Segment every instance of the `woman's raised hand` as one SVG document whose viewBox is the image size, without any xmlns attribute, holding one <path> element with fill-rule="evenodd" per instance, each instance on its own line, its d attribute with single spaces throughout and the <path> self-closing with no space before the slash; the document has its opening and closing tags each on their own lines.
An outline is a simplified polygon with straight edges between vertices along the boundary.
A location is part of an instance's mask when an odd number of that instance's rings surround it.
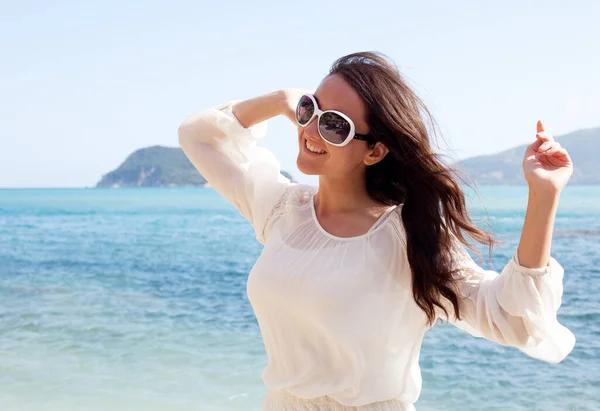
<svg viewBox="0 0 600 411">
<path fill-rule="evenodd" d="M 546 132 L 542 122 L 538 121 L 537 126 L 536 141 L 528 146 L 522 164 L 525 177 L 530 189 L 546 191 L 552 191 L 556 193 L 560 193 L 567 183 L 573 172 L 573 164 L 567 150 L 554 140 L 551 135 Z"/>
<path fill-rule="evenodd" d="M 312 94 L 315 92 L 310 90 L 305 89 L 293 88 L 288 88 L 280 91 L 282 94 L 285 101 L 282 114 L 295 124 L 297 125 L 295 114 L 297 105 L 301 97 L 305 94 Z"/>
</svg>

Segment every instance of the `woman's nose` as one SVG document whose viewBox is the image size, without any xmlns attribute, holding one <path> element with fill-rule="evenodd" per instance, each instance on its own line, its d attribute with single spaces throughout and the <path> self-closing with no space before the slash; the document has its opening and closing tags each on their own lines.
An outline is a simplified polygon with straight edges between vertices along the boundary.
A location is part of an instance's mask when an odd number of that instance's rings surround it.
<svg viewBox="0 0 600 411">
<path fill-rule="evenodd" d="M 313 141 L 317 141 L 321 138 L 318 131 L 318 120 L 316 117 L 312 122 L 305 127 L 305 134 L 307 138 Z"/>
</svg>

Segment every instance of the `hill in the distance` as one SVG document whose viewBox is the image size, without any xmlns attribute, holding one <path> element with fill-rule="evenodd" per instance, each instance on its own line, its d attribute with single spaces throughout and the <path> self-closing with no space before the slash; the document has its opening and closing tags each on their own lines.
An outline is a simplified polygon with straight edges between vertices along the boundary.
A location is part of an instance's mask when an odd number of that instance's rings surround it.
<svg viewBox="0 0 600 411">
<path fill-rule="evenodd" d="M 457 168 L 467 173 L 478 185 L 498 185 L 502 184 L 513 185 L 526 184 L 522 169 L 522 161 L 527 145 L 523 145 L 492 155 L 478 156 L 465 159 L 454 164 Z M 600 184 L 600 148 L 598 144 L 600 140 L 600 127 L 572 132 L 555 138 L 568 151 L 574 164 L 574 172 L 568 184 Z"/>
<path fill-rule="evenodd" d="M 202 187 L 208 183 L 197 171 L 179 147 L 152 146 L 135 151 L 115 170 L 104 175 L 95 187 Z M 496 154 L 472 157 L 459 161 L 454 165 L 459 169 L 464 171 L 480 185 L 514 185 L 525 184 L 521 165 L 526 145 L 522 145 Z M 575 165 L 574 172 L 569 184 L 600 184 L 600 127 L 573 132 L 556 138 L 569 152 Z M 287 172 L 281 173 L 292 180 Z"/>
<path fill-rule="evenodd" d="M 194 167 L 179 147 L 152 146 L 137 150 L 127 157 L 125 161 L 116 169 L 102 176 L 96 187 L 122 188 L 127 187 L 203 187 L 207 185 L 207 181 Z M 282 172 L 288 179 L 293 180 L 288 173 Z"/>
</svg>

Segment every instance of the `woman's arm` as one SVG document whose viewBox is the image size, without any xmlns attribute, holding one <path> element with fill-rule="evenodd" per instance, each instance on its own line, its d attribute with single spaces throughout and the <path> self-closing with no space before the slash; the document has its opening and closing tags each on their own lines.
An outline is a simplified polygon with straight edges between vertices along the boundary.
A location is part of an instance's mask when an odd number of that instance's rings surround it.
<svg viewBox="0 0 600 411">
<path fill-rule="evenodd" d="M 257 146 L 253 141 L 266 133 L 266 120 L 279 114 L 288 114 L 286 108 L 288 95 L 283 91 L 269 94 L 241 102 L 230 102 L 214 108 L 203 110 L 187 117 L 179 127 L 178 132 L 180 145 L 189 160 L 213 188 L 226 198 L 253 225 L 258 241 L 265 242 L 264 228 L 274 206 L 281 197 L 290 182 L 280 174 L 279 161 L 267 150 Z"/>
<path fill-rule="evenodd" d="M 519 247 L 501 273 L 483 269 L 474 262 L 463 245 L 456 239 L 452 252 L 456 270 L 455 278 L 459 287 L 461 319 L 449 318 L 452 323 L 475 336 L 482 337 L 501 344 L 517 347 L 530 356 L 550 362 L 561 362 L 571 351 L 575 343 L 575 335 L 557 321 L 557 313 L 562 301 L 564 270 L 556 260 L 550 256 L 552 232 L 560 194 L 572 173 L 572 164 L 567 152 L 548 136 L 540 122 L 538 126 L 537 141 L 528 147 L 523 162 L 524 173 L 529 186 L 529 200 Z M 453 307 L 448 306 L 450 314 Z"/>
<path fill-rule="evenodd" d="M 529 186 L 529 193 L 527 209 L 517 254 L 519 264 L 525 267 L 534 268 L 546 266 L 549 262 L 553 228 L 561 191 L 572 174 L 573 166 L 567 151 L 563 148 L 546 133 L 543 125 L 540 120 L 537 124 L 536 141 L 528 147 L 523 160 L 523 170 Z"/>
<path fill-rule="evenodd" d="M 237 103 L 233 107 L 233 113 L 244 127 L 251 127 L 259 123 L 277 115 L 283 115 L 296 125 L 295 114 L 296 106 L 298 102 L 303 94 L 312 94 L 312 91 L 301 89 L 284 89 L 275 92 Z"/>
<path fill-rule="evenodd" d="M 289 105 L 284 91 L 280 90 L 275 92 L 263 95 L 247 100 L 235 103 L 232 108 L 235 116 L 243 127 L 248 128 L 276 116 L 284 113 Z"/>
<path fill-rule="evenodd" d="M 517 253 L 519 264 L 525 267 L 534 268 L 546 266 L 549 263 L 553 229 L 554 223 L 559 201 L 559 194 L 552 192 L 538 192 L 530 190 L 528 200 L 527 209 Z"/>
<path fill-rule="evenodd" d="M 233 101 L 219 107 L 216 109 L 223 110 L 230 109 L 242 127 L 249 130 L 271 118 L 284 113 L 286 93 L 282 90 L 252 98 L 244 101 Z M 214 144 L 217 137 L 233 137 L 231 136 L 210 134 L 199 132 L 200 118 L 206 116 L 208 110 L 204 110 L 196 114 L 188 116 L 178 128 L 178 133 L 180 144 L 193 143 L 207 143 Z M 254 134 L 255 137 L 261 137 L 257 134 L 264 134 L 264 129 Z"/>
</svg>

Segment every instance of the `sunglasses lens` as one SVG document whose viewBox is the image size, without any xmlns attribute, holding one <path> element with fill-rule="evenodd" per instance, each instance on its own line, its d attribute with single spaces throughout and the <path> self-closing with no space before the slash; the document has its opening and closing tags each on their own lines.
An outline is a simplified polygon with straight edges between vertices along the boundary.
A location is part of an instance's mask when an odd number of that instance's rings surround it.
<svg viewBox="0 0 600 411">
<path fill-rule="evenodd" d="M 314 105 L 310 97 L 304 95 L 300 100 L 297 106 L 296 113 L 296 118 L 297 122 L 301 125 L 306 125 L 312 117 L 314 113 Z"/>
<path fill-rule="evenodd" d="M 319 130 L 324 139 L 334 144 L 341 144 L 346 140 L 350 133 L 351 126 L 347 120 L 337 114 L 329 112 L 325 112 L 321 117 L 319 123 Z"/>
</svg>

